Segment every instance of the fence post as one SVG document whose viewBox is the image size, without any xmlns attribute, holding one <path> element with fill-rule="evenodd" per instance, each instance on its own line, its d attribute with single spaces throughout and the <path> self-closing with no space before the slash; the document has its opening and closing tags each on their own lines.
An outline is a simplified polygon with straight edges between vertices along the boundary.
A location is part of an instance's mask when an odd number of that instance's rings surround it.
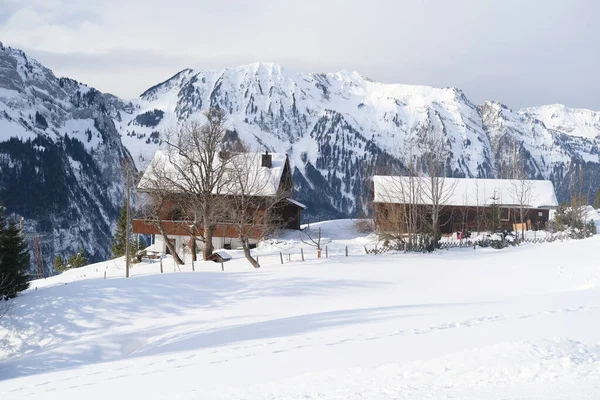
<svg viewBox="0 0 600 400">
<path fill-rule="evenodd" d="M 280 259 L 282 266 L 283 264 L 283 257 L 281 251 L 280 253 Z"/>
<path fill-rule="evenodd" d="M 224 264 L 222 260 L 221 259 L 221 263 L 222 271 L 224 271 Z"/>
<path fill-rule="evenodd" d="M 345 249 L 345 255 L 347 258 L 348 254 L 348 246 L 346 246 Z"/>
<path fill-rule="evenodd" d="M 328 258 L 328 248 L 327 245 L 325 251 L 326 249 L 326 258 Z"/>
<path fill-rule="evenodd" d="M 302 249 L 301 247 L 301 258 L 303 262 L 304 260 L 303 247 Z"/>
<path fill-rule="evenodd" d="M 194 260 L 192 260 L 192 271 L 195 272 L 195 269 Z"/>
<path fill-rule="evenodd" d="M 288 253 L 288 261 L 291 261 L 291 253 Z"/>
<path fill-rule="evenodd" d="M 160 262 L 160 271 L 162 275 L 163 272 L 163 260 L 161 255 Z"/>
<path fill-rule="evenodd" d="M 104 272 L 104 280 L 106 280 L 106 269 Z"/>
</svg>

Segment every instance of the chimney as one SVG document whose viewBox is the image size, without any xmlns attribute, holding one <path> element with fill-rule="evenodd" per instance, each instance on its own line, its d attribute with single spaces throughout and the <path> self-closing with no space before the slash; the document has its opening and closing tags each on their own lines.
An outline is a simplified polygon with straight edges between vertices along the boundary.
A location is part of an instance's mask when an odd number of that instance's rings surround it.
<svg viewBox="0 0 600 400">
<path fill-rule="evenodd" d="M 272 155 L 267 152 L 269 151 L 265 151 L 265 154 L 262 155 L 262 161 L 261 165 L 262 167 L 271 168 L 272 166 Z"/>
</svg>

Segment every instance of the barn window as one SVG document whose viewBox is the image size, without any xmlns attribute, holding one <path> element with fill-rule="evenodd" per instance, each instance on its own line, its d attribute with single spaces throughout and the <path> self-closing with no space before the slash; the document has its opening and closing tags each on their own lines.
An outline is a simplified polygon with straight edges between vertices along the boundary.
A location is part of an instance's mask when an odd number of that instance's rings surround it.
<svg viewBox="0 0 600 400">
<path fill-rule="evenodd" d="M 509 221 L 510 217 L 510 209 L 508 208 L 503 208 L 501 209 L 501 213 L 500 220 L 503 221 Z"/>
</svg>

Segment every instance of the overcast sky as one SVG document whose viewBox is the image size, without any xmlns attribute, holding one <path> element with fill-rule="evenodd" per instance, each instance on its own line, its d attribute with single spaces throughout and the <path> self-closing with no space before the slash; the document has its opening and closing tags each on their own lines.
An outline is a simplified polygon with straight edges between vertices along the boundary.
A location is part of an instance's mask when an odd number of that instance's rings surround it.
<svg viewBox="0 0 600 400">
<path fill-rule="evenodd" d="M 330 72 L 342 69 L 355 70 L 380 82 L 428 85 L 442 87 L 455 86 L 461 88 L 472 101 L 498 100 L 513 108 L 555 103 L 600 110 L 600 23 L 600 1 L 592 0 L 346 0 L 256 0 L 0 0 L 0 40 L 6 45 L 23 49 L 61 76 L 68 76 L 124 98 L 131 98 L 184 68 L 217 69 L 258 61 L 278 62 L 289 70 L 301 72 Z"/>
</svg>

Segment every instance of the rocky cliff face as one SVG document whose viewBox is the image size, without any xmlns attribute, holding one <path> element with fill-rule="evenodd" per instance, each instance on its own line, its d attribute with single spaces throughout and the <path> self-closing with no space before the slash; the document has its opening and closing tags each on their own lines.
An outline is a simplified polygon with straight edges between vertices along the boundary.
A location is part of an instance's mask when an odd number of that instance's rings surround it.
<svg viewBox="0 0 600 400">
<path fill-rule="evenodd" d="M 392 165 L 399 171 L 413 159 L 418 164 L 424 153 L 423 136 L 432 130 L 440 133 L 448 151 L 446 174 L 459 177 L 511 177 L 515 172 L 513 165 L 517 159 L 531 178 L 550 179 L 554 182 L 560 199 L 566 201 L 575 182 L 573 178 L 581 169 L 590 191 L 599 185 L 598 169 L 600 164 L 598 148 L 600 131 L 599 114 L 588 110 L 574 110 L 561 106 L 550 106 L 514 111 L 499 103 L 488 102 L 477 107 L 458 89 L 377 83 L 357 73 L 299 74 L 289 72 L 277 64 L 258 63 L 230 69 L 209 72 L 186 69 L 143 93 L 135 103 L 135 111 L 117 124 L 138 164 L 143 166 L 159 143 L 159 133 L 189 118 L 197 118 L 207 107 L 220 107 L 229 113 L 229 129 L 236 132 L 241 139 L 262 149 L 287 153 L 291 156 L 299 198 L 310 206 L 306 216 L 312 219 L 355 215 L 364 210 L 364 181 L 375 166 Z"/>
<path fill-rule="evenodd" d="M 68 255 L 83 247 L 91 261 L 109 258 L 112 232 L 122 203 L 124 186 L 121 165 L 131 161 L 130 155 L 122 143 L 114 123 L 127 109 L 127 105 L 114 96 L 101 93 L 94 89 L 70 79 L 55 77 L 52 72 L 22 52 L 0 44 L 0 201 L 7 209 L 8 215 L 23 216 L 25 234 L 30 237 L 37 235 L 41 237 L 42 251 L 48 262 L 57 254 Z"/>
</svg>

